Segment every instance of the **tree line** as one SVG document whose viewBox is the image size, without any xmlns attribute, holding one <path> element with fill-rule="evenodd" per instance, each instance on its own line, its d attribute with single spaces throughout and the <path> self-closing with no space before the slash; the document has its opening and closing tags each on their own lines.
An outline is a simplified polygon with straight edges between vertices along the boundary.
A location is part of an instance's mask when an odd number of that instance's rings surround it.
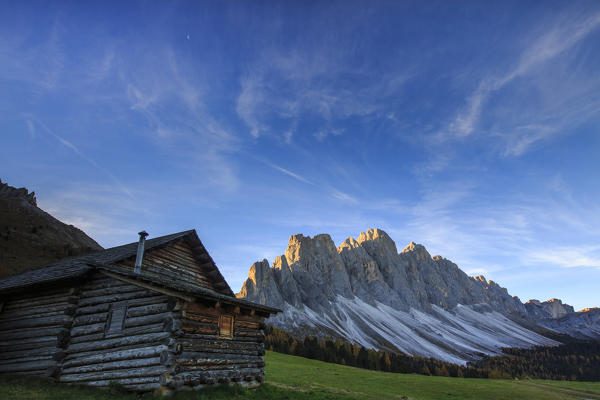
<svg viewBox="0 0 600 400">
<path fill-rule="evenodd" d="M 525 378 L 567 380 L 600 381 L 600 341 L 574 341 L 555 347 L 536 347 L 529 349 L 505 348 L 502 356 L 485 356 L 480 360 L 464 366 L 429 358 L 371 349 L 336 338 L 320 338 L 309 336 L 302 338 L 295 337 L 283 330 L 268 325 L 265 330 L 265 345 L 268 350 L 349 366 L 386 372 L 409 373 L 438 376 L 476 378 Z"/>
</svg>

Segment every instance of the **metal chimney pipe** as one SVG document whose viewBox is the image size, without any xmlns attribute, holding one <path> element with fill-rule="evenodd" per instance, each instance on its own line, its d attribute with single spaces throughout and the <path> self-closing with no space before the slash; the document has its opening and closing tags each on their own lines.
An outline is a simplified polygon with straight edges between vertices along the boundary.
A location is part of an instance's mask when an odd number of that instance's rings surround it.
<svg viewBox="0 0 600 400">
<path fill-rule="evenodd" d="M 134 270 L 134 273 L 139 274 L 141 274 L 141 270 L 144 252 L 145 238 L 149 235 L 146 231 L 142 231 L 138 233 L 139 235 L 139 239 L 136 258 Z"/>
</svg>

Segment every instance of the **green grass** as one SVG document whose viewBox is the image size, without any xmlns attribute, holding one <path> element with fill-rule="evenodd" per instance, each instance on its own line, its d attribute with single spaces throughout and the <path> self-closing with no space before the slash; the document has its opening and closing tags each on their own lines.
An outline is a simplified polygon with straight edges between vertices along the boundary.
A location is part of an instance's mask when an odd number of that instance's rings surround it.
<svg viewBox="0 0 600 400">
<path fill-rule="evenodd" d="M 502 380 L 432 377 L 422 375 L 387 373 L 365 370 L 333 364 L 277 353 L 267 352 L 266 359 L 267 382 L 271 385 L 296 391 L 311 390 L 329 394 L 338 399 L 399 399 L 406 398 L 422 400 L 455 399 L 512 399 L 543 400 L 562 399 L 600 399 L 600 382 L 573 382 L 534 380 Z"/>
<path fill-rule="evenodd" d="M 267 383 L 257 390 L 245 390 L 238 387 L 210 389 L 197 392 L 180 392 L 170 398 L 174 400 L 226 399 L 277 400 L 374 399 L 412 399 L 416 400 L 441 399 L 469 399 L 552 400 L 589 399 L 600 400 L 600 382 L 574 382 L 531 380 L 502 380 L 431 377 L 419 375 L 387 373 L 365 370 L 271 352 L 265 355 Z M 152 394 L 139 395 L 125 392 L 116 387 L 105 390 L 84 387 L 55 384 L 42 379 L 20 376 L 0 375 L 0 398 L 15 400 L 126 400 L 156 399 Z"/>
</svg>

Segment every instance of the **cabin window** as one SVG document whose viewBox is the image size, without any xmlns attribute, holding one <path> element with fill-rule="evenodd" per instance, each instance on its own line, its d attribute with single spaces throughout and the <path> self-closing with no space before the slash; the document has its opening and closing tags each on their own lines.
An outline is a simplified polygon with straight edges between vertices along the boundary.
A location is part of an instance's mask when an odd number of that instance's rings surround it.
<svg viewBox="0 0 600 400">
<path fill-rule="evenodd" d="M 220 315 L 219 322 L 219 336 L 223 338 L 231 339 L 233 338 L 234 322 L 234 317 L 231 315 Z"/>
<path fill-rule="evenodd" d="M 123 330 L 124 323 L 127 312 L 127 305 L 119 305 L 117 306 L 111 306 L 109 313 L 105 331 L 105 336 L 110 336 L 119 333 Z"/>
</svg>

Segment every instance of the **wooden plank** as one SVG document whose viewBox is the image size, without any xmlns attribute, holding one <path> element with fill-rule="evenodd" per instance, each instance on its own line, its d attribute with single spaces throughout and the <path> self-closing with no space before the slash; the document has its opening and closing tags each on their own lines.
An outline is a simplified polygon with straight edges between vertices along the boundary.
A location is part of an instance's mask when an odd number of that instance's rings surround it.
<svg viewBox="0 0 600 400">
<path fill-rule="evenodd" d="M 111 287 L 93 290 L 82 290 L 81 294 L 81 298 L 100 297 L 114 294 L 127 293 L 141 290 L 138 286 L 127 284 L 126 285 L 116 286 L 118 287 L 111 286 Z"/>
<path fill-rule="evenodd" d="M 188 385 L 195 386 L 201 384 L 214 384 L 220 382 L 226 382 L 235 378 L 239 378 L 242 380 L 249 377 L 260 379 L 260 375 L 264 375 L 264 371 L 259 368 L 240 368 L 232 370 L 210 371 L 200 371 L 180 372 L 170 380 L 166 377 L 161 377 L 161 383 L 172 385 L 178 382 L 184 385 Z"/>
<path fill-rule="evenodd" d="M 157 389 L 161 387 L 158 376 L 154 376 L 152 377 L 140 377 L 128 379 L 122 379 L 102 380 L 90 381 L 86 382 L 86 385 L 97 387 L 103 387 L 108 386 L 112 382 L 117 383 L 121 385 L 130 390 L 135 391 L 142 392 L 151 391 Z"/>
<path fill-rule="evenodd" d="M 147 358 L 138 358 L 107 362 L 102 362 L 91 364 L 85 364 L 73 367 L 63 367 L 61 374 L 63 376 L 93 372 L 108 371 L 116 371 L 121 369 L 138 368 L 142 370 L 147 369 L 150 367 L 160 365 L 160 357 L 151 357 Z"/>
<path fill-rule="evenodd" d="M 147 255 L 144 259 L 144 267 L 148 271 L 150 271 L 160 275 L 167 275 L 174 278 L 192 283 L 200 283 L 204 286 L 213 288 L 211 282 L 204 274 L 203 271 L 195 264 L 190 264 L 184 260 L 180 259 L 175 255 L 160 252 Z M 127 263 L 127 268 L 132 268 L 132 263 Z"/>
<path fill-rule="evenodd" d="M 19 346 L 17 351 L 17 348 L 13 348 L 13 351 L 0 351 L 0 360 L 7 360 L 19 358 L 38 356 L 52 356 L 58 352 L 58 349 L 54 346 L 50 346 L 25 349 Z"/>
<path fill-rule="evenodd" d="M 159 365 L 157 366 L 153 366 L 146 368 L 142 368 L 138 367 L 126 369 L 121 369 L 109 371 L 103 371 L 91 372 L 76 374 L 65 374 L 61 375 L 60 380 L 62 382 L 81 382 L 103 380 L 133 378 L 138 377 L 159 376 L 167 371 L 164 366 Z"/>
<path fill-rule="evenodd" d="M 0 360 L 0 366 L 9 364 L 22 363 L 41 361 L 48 360 L 52 360 L 53 358 L 53 354 L 45 354 L 39 355 L 35 354 L 31 355 L 31 354 L 27 356 L 20 356 L 22 357 L 8 359 Z"/>
<path fill-rule="evenodd" d="M 15 310 L 1 314 L 0 315 L 0 322 L 13 321 L 38 317 L 48 317 L 56 315 L 73 315 L 76 309 L 76 305 L 65 303 L 61 304 L 55 304 L 48 306 L 43 306 L 29 309 Z"/>
<path fill-rule="evenodd" d="M 120 293 L 90 298 L 81 299 L 79 303 L 79 307 L 84 307 L 94 305 L 108 303 L 122 302 L 122 301 L 134 299 L 138 298 L 149 297 L 151 294 L 145 288 L 140 290 L 124 293 Z"/>
<path fill-rule="evenodd" d="M 257 314 L 251 315 L 247 315 L 241 314 L 235 317 L 237 321 L 253 322 L 260 323 L 264 323 L 264 317 L 256 315 Z"/>
<path fill-rule="evenodd" d="M 162 295 L 153 293 L 153 294 L 147 297 L 132 299 L 125 300 L 122 302 L 116 302 L 112 304 L 118 304 L 123 303 L 128 305 L 128 307 L 146 305 L 151 304 L 166 303 L 169 301 L 169 297 Z M 77 310 L 75 315 L 81 315 L 97 313 L 102 312 L 108 312 L 111 304 L 99 304 L 91 306 L 79 307 Z"/>
<path fill-rule="evenodd" d="M 143 343 L 141 348 L 139 344 L 132 348 L 124 349 L 120 347 L 112 351 L 104 350 L 100 352 L 99 351 L 73 354 L 69 354 L 64 360 L 62 364 L 64 368 L 89 364 L 138 358 L 160 357 L 161 352 L 168 350 L 168 344 L 159 344 L 159 342 L 153 342 L 152 345 L 144 344 Z"/>
<path fill-rule="evenodd" d="M 50 367 L 56 365 L 56 361 L 51 359 L 46 359 L 44 360 L 28 362 L 19 362 L 11 364 L 4 364 L 0 365 L 0 372 L 13 373 L 23 372 L 37 370 L 45 370 Z"/>
<path fill-rule="evenodd" d="M 76 304 L 78 299 L 76 296 L 64 295 L 48 298 L 36 298 L 26 301 L 22 301 L 18 303 L 11 301 L 7 302 L 5 306 L 5 311 L 18 310 L 55 304 L 62 303 Z"/>
<path fill-rule="evenodd" d="M 159 303 L 157 304 L 151 304 L 139 306 L 132 306 L 128 307 L 128 311 L 127 318 L 139 317 L 147 315 L 158 314 L 173 310 L 173 304 Z"/>
<path fill-rule="evenodd" d="M 40 328 L 50 326 L 70 326 L 72 321 L 72 317 L 67 315 L 55 315 L 51 316 L 46 316 L 37 318 L 33 317 L 22 319 L 13 320 L 5 321 L 0 322 L 0 331 L 4 331 L 11 330 L 27 328 Z"/>
<path fill-rule="evenodd" d="M 212 316 L 218 319 L 221 313 L 216 308 L 212 307 L 208 307 L 199 303 L 195 303 L 189 302 L 185 304 L 184 303 L 183 312 L 190 312 L 199 315 L 203 315 L 208 317 Z"/>
<path fill-rule="evenodd" d="M 167 319 L 172 317 L 172 312 L 163 312 L 165 313 L 145 315 L 138 317 L 130 317 L 125 320 L 125 328 L 135 327 L 136 326 L 149 325 L 157 323 L 162 323 Z"/>
<path fill-rule="evenodd" d="M 159 261 L 166 262 L 178 267 L 189 270 L 196 273 L 202 273 L 198 263 L 195 259 L 183 256 L 178 250 L 174 249 L 164 249 L 163 251 L 152 254 L 150 258 L 151 261 L 157 260 Z"/>
<path fill-rule="evenodd" d="M 254 329 L 240 328 L 236 328 L 234 334 L 236 336 L 251 337 L 258 338 L 263 337 L 264 339 L 264 332 L 261 330 Z"/>
<path fill-rule="evenodd" d="M 218 324 L 219 319 L 218 315 L 204 315 L 195 313 L 190 311 L 185 311 L 185 309 L 182 313 L 183 318 L 186 319 L 193 321 L 199 322 L 208 323 Z"/>
<path fill-rule="evenodd" d="M 194 332 L 210 334 L 219 334 L 219 326 L 213 322 L 207 323 L 199 322 L 187 319 L 183 319 L 181 322 L 181 329 L 187 332 Z"/>
<path fill-rule="evenodd" d="M 24 350 L 28 349 L 32 349 L 50 347 L 57 347 L 58 342 L 56 334 L 51 336 L 28 338 L 15 338 L 14 340 L 10 340 L 2 341 L 0 345 L 0 353 L 12 351 L 16 348 Z"/>
<path fill-rule="evenodd" d="M 143 283 L 134 279 L 124 277 L 111 273 L 107 271 L 103 271 L 103 273 L 116 278 L 124 281 L 129 282 L 138 286 L 146 288 L 153 291 L 168 295 L 169 296 L 180 298 L 185 300 L 189 302 L 193 302 L 195 298 L 180 293 L 169 289 L 160 288 L 156 286 Z"/>
<path fill-rule="evenodd" d="M 245 351 L 257 352 L 264 349 L 264 345 L 260 343 L 252 342 L 228 340 L 221 340 L 215 339 L 211 340 L 195 338 L 183 339 L 177 341 L 177 343 L 181 344 L 183 351 L 212 352 L 216 350 L 223 350 L 228 352 Z"/>
<path fill-rule="evenodd" d="M 183 281 L 190 284 L 200 284 L 201 286 L 210 287 L 209 281 L 203 282 L 189 274 L 188 271 L 181 268 L 177 268 L 171 264 L 165 263 L 148 262 L 144 262 L 143 270 L 146 274 L 155 275 L 160 277 L 169 279 L 173 279 L 177 281 Z"/>
<path fill-rule="evenodd" d="M 264 366 L 264 362 L 262 357 L 257 355 L 244 355 L 235 353 L 231 354 L 220 354 L 204 352 L 188 352 L 184 351 L 179 355 L 175 357 L 175 362 L 179 365 L 223 365 L 249 363 L 259 364 L 263 364 L 258 366 Z"/>
<path fill-rule="evenodd" d="M 100 313 L 81 315 L 74 318 L 73 323 L 73 327 L 78 327 L 78 326 L 94 324 L 99 323 L 105 323 L 108 317 L 108 312 L 100 312 Z"/>
<path fill-rule="evenodd" d="M 215 335 L 211 335 L 196 333 L 192 334 L 185 331 L 181 329 L 173 332 L 174 337 L 181 339 L 205 339 L 212 340 L 216 339 Z M 234 336 L 232 340 L 245 342 L 264 343 L 264 337 L 256 337 Z"/>
<path fill-rule="evenodd" d="M 118 338 L 125 337 L 133 335 L 137 335 L 145 333 L 149 333 L 164 332 L 165 328 L 164 323 L 158 323 L 156 324 L 146 325 L 133 327 L 124 329 L 111 335 L 110 338 Z M 102 327 L 100 330 L 98 327 L 89 325 L 91 331 L 96 331 L 97 328 L 101 332 L 86 334 L 87 335 L 76 336 L 72 333 L 71 343 L 78 343 L 90 341 L 95 341 L 104 338 L 105 336 L 103 325 L 102 323 Z M 82 328 L 81 326 L 76 329 Z M 77 332 L 78 334 L 81 332 Z"/>
<path fill-rule="evenodd" d="M 136 335 L 127 335 L 123 337 L 106 339 L 100 338 L 85 342 L 75 343 L 72 341 L 68 348 L 68 353 L 70 354 L 95 350 L 106 349 L 112 349 L 118 346 L 124 346 L 138 344 L 151 343 L 163 340 L 168 340 L 170 336 L 169 332 L 164 332 L 161 330 L 153 333 L 143 333 Z"/>
<path fill-rule="evenodd" d="M 90 291 L 115 287 L 119 287 L 128 285 L 128 283 L 119 281 L 111 277 L 103 276 L 104 279 L 99 279 L 97 278 L 93 280 L 86 284 L 82 285 L 81 290 L 84 291 Z"/>
<path fill-rule="evenodd" d="M 8 295 L 10 299 L 9 301 L 13 303 L 18 303 L 22 301 L 28 302 L 29 301 L 38 299 L 42 300 L 57 297 L 63 296 L 67 296 L 72 293 L 70 288 L 60 287 L 62 288 L 50 289 L 45 289 L 33 291 L 28 291 L 24 293 L 13 293 Z"/>
<path fill-rule="evenodd" d="M 102 322 L 103 323 L 98 323 L 87 325 L 82 325 L 75 327 L 71 328 L 71 339 L 75 338 L 79 336 L 92 335 L 90 334 L 104 332 L 106 323 Z"/>
<path fill-rule="evenodd" d="M 28 328 L 6 331 L 0 332 L 0 343 L 3 343 L 4 341 L 13 340 L 17 338 L 22 339 L 28 338 L 43 337 L 52 336 L 57 334 L 65 329 L 63 326 L 56 325 L 58 326 L 54 326 L 37 329 L 38 328 Z"/>
<path fill-rule="evenodd" d="M 240 321 L 238 317 L 236 317 L 234 324 L 235 329 L 243 328 L 248 329 L 253 329 L 257 330 L 264 329 L 263 323 L 256 322 Z"/>
</svg>

